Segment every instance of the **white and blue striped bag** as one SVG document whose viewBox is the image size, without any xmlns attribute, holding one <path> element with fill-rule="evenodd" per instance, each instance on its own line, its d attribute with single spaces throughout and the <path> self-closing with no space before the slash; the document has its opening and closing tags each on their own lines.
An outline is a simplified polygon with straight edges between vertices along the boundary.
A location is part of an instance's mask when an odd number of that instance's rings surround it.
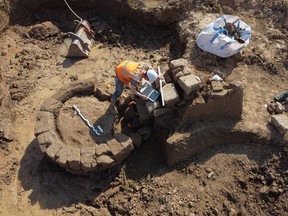
<svg viewBox="0 0 288 216">
<path fill-rule="evenodd" d="M 228 57 L 240 52 L 240 51 L 247 46 L 251 37 L 251 27 L 241 20 L 239 17 L 230 15 L 224 15 L 219 18 L 208 25 L 198 36 L 196 40 L 198 47 L 205 51 L 209 52 L 218 56 L 224 58 Z M 233 23 L 237 29 L 240 34 L 240 39 L 245 43 L 240 43 L 233 37 L 228 36 L 227 29 L 223 28 L 227 23 Z M 226 34 L 223 33 L 226 31 Z"/>
</svg>

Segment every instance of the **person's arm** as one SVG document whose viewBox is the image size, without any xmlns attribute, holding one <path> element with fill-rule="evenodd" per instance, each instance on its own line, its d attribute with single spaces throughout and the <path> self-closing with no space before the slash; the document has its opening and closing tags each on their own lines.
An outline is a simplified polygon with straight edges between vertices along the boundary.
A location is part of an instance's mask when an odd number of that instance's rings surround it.
<svg viewBox="0 0 288 216">
<path fill-rule="evenodd" d="M 160 75 L 158 72 L 158 79 L 164 80 L 164 76 L 160 73 Z"/>
<path fill-rule="evenodd" d="M 147 100 L 147 97 L 139 92 L 140 91 L 137 91 L 135 86 L 131 85 L 130 86 L 131 92 L 136 95 L 140 97 L 144 100 Z"/>
</svg>

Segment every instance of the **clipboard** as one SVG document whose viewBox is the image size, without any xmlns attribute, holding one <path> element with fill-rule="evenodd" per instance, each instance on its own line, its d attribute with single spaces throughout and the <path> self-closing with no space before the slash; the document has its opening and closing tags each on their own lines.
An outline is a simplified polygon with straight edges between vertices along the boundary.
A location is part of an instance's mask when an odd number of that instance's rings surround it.
<svg viewBox="0 0 288 216">
<path fill-rule="evenodd" d="M 140 93 L 146 96 L 151 102 L 155 102 L 159 96 L 161 94 L 158 91 L 153 88 L 146 82 L 142 87 L 140 90 Z"/>
</svg>

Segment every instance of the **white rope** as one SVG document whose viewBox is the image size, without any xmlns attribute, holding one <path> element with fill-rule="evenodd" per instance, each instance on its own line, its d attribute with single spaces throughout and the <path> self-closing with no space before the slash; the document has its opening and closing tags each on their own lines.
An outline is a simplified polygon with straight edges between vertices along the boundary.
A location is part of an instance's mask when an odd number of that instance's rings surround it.
<svg viewBox="0 0 288 216">
<path fill-rule="evenodd" d="M 75 13 L 69 5 L 66 0 L 63 1 L 65 2 L 67 6 L 74 15 L 79 19 L 80 19 L 80 23 L 82 23 L 83 19 Z"/>
</svg>

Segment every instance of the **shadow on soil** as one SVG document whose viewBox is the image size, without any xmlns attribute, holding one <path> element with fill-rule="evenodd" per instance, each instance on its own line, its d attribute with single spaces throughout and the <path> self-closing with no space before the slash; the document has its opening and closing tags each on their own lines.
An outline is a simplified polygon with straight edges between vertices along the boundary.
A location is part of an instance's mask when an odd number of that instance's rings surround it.
<svg viewBox="0 0 288 216">
<path fill-rule="evenodd" d="M 90 200 L 98 196 L 103 191 L 108 188 L 111 182 L 117 173 L 117 171 L 111 170 L 92 176 L 75 175 L 67 172 L 63 169 L 54 164 L 47 159 L 40 150 L 39 145 L 36 139 L 34 139 L 27 148 L 24 156 L 21 161 L 18 177 L 21 182 L 21 184 L 25 191 L 31 190 L 31 194 L 29 196 L 32 205 L 38 202 L 42 209 L 53 209 L 65 206 L 70 206 L 73 204 L 90 202 Z"/>
<path fill-rule="evenodd" d="M 29 196 L 32 206 L 38 202 L 42 209 L 53 209 L 65 206 L 68 207 L 74 204 L 83 203 L 90 206 L 94 199 L 111 187 L 111 184 L 120 173 L 121 169 L 125 169 L 126 175 L 128 179 L 141 179 L 147 175 L 156 171 L 158 172 L 162 167 L 166 169 L 163 156 L 158 154 L 160 149 L 155 145 L 153 143 L 143 144 L 143 148 L 136 149 L 128 158 L 126 161 L 118 166 L 106 171 L 89 176 L 72 174 L 67 172 L 63 169 L 48 160 L 46 156 L 44 156 L 39 147 L 37 139 L 34 139 L 28 146 L 20 163 L 20 167 L 18 177 L 24 190 L 27 191 L 32 190 Z"/>
<path fill-rule="evenodd" d="M 65 58 L 63 62 L 62 63 L 58 63 L 57 66 L 62 65 L 63 68 L 69 68 L 71 67 L 78 62 L 86 58 Z"/>
<path fill-rule="evenodd" d="M 249 159 L 260 163 L 273 154 L 279 152 L 278 147 L 256 143 L 232 144 L 231 145 L 219 146 L 209 149 L 206 153 L 198 157 L 193 158 L 193 160 L 181 163 L 174 167 L 167 167 L 164 155 L 161 149 L 161 144 L 166 138 L 169 132 L 158 128 L 149 140 L 143 143 L 141 147 L 136 149 L 123 163 L 116 167 L 96 174 L 87 176 L 70 174 L 61 168 L 51 162 L 44 156 L 40 150 L 39 145 L 36 139 L 32 141 L 26 150 L 25 154 L 21 161 L 20 168 L 18 175 L 21 184 L 25 191 L 31 190 L 31 194 L 29 195 L 32 205 L 38 202 L 42 209 L 53 209 L 65 206 L 66 207 L 76 204 L 82 203 L 88 205 L 92 205 L 93 201 L 102 193 L 112 187 L 111 184 L 119 175 L 121 170 L 125 171 L 126 178 L 135 181 L 145 180 L 148 175 L 152 177 L 161 176 L 172 171 L 181 169 L 192 162 L 199 164 L 205 163 L 217 153 L 238 154 L 245 154 Z"/>
</svg>

